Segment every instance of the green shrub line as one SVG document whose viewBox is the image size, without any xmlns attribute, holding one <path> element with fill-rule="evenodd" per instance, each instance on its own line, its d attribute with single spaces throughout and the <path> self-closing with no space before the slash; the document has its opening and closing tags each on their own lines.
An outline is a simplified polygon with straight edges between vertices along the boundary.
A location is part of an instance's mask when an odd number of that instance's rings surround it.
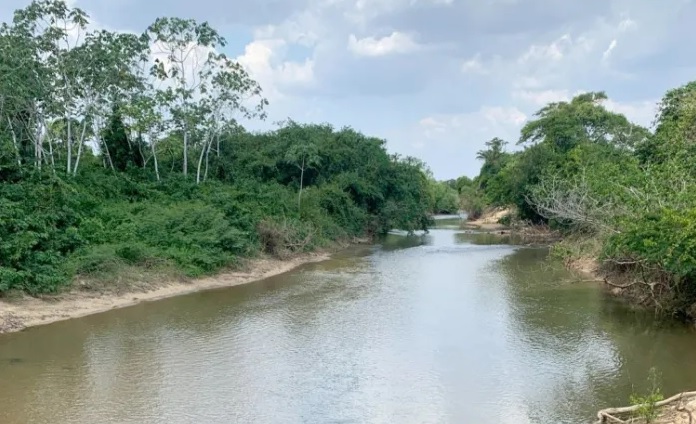
<svg viewBox="0 0 696 424">
<path fill-rule="evenodd" d="M 253 166 L 245 167 L 244 163 L 252 159 L 268 163 L 279 160 L 265 149 L 282 149 L 286 144 L 282 137 L 247 133 L 230 137 L 227 144 L 234 155 L 224 152 L 215 164 L 216 175 L 223 168 L 235 169 L 233 173 L 198 184 L 174 172 L 158 182 L 142 169 L 132 168 L 122 173 L 105 169 L 96 162 L 84 166 L 77 176 L 53 175 L 48 172 L 26 172 L 5 164 L 1 172 L 22 174 L 20 178 L 5 178 L 0 183 L 0 293 L 18 290 L 33 295 L 55 292 L 77 278 L 108 282 L 133 269 L 153 273 L 173 273 L 190 278 L 208 275 L 235 264 L 239 259 L 265 253 L 281 258 L 326 247 L 341 241 L 401 228 L 410 231 L 427 229 L 430 219 L 430 195 L 427 175 L 419 163 L 386 154 L 382 141 L 361 136 L 350 142 L 336 143 L 349 129 L 328 134 L 320 152 L 333 169 L 318 168 L 307 176 L 301 205 L 297 203 L 298 177 L 292 168 L 283 169 L 279 164 L 262 176 L 255 175 Z M 264 149 L 246 148 L 260 138 L 264 139 Z M 373 148 L 370 155 L 359 156 L 368 147 Z"/>
</svg>

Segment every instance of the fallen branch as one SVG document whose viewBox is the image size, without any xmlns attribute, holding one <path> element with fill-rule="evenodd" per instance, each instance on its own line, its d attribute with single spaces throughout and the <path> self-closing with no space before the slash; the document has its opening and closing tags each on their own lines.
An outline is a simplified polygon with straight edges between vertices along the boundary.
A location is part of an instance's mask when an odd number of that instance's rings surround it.
<svg viewBox="0 0 696 424">
<path fill-rule="evenodd" d="M 604 280 L 603 278 L 604 283 L 613 287 L 624 289 L 632 286 L 638 283 L 638 281 L 635 281 L 631 283 L 623 285 L 612 283 L 605 278 Z"/>
<path fill-rule="evenodd" d="M 634 405 L 629 407 L 607 408 L 599 411 L 597 414 L 598 419 L 597 424 L 607 423 L 607 419 L 617 420 L 616 419 L 615 415 L 620 414 L 635 413 L 642 405 Z M 661 401 L 655 403 L 655 407 L 661 407 L 669 404 L 675 401 L 681 401 L 685 397 L 696 397 L 696 391 L 689 392 L 683 392 Z M 625 421 L 617 421 L 621 423 Z"/>
</svg>

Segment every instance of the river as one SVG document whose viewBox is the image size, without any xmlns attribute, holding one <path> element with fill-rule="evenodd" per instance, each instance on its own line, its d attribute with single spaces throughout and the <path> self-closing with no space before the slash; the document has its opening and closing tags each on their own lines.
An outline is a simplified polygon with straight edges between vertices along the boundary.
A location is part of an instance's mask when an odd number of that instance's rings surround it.
<svg viewBox="0 0 696 424">
<path fill-rule="evenodd" d="M 669 322 L 657 322 L 652 315 L 630 309 L 605 295 L 597 283 L 579 281 L 577 276 L 545 261 L 546 249 L 510 246 L 496 236 L 458 232 L 456 220 L 444 220 L 426 236 L 391 235 L 378 245 L 352 248 L 327 261 L 304 266 L 292 272 L 255 283 L 158 301 L 0 336 L 0 424 L 125 423 L 566 423 L 589 423 L 601 407 L 627 405 L 631 392 L 644 390 L 649 367 L 658 366 L 665 395 L 696 388 L 696 333 L 688 327 Z"/>
</svg>

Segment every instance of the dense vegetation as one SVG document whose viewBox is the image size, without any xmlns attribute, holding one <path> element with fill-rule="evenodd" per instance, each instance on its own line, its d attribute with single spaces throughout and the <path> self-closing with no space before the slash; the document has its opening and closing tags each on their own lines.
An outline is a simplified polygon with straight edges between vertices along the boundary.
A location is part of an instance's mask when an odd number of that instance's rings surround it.
<svg viewBox="0 0 696 424">
<path fill-rule="evenodd" d="M 474 187 L 465 193 L 465 202 L 478 205 L 514 205 L 520 218 L 529 222 L 547 224 L 564 232 L 568 237 L 553 250 L 568 260 L 583 255 L 599 258 L 602 269 L 639 301 L 674 314 L 696 318 L 696 161 L 696 81 L 666 92 L 659 106 L 653 132 L 632 123 L 622 115 L 608 111 L 602 104 L 607 98 L 603 92 L 581 94 L 570 101 L 551 103 L 540 110 L 522 129 L 518 144 L 523 148 L 513 153 L 505 151 L 505 141 L 492 139 L 478 156 L 484 161 L 481 172 L 470 184 L 462 183 L 465 188 Z"/>
<path fill-rule="evenodd" d="M 451 197 L 433 192 L 434 183 L 420 161 L 388 154 L 383 140 L 366 136 L 350 128 L 335 129 L 328 125 L 302 124 L 289 120 L 271 132 L 249 133 L 234 118 L 264 119 L 267 103 L 258 84 L 238 64 L 215 51 L 226 42 L 209 24 L 175 18 L 160 18 L 141 35 L 90 30 L 87 14 L 56 0 L 40 0 L 15 13 L 14 21 L 0 27 L 0 230 L 0 294 L 16 289 L 32 294 L 52 292 L 77 279 L 88 288 L 97 282 L 135 281 L 149 275 L 199 276 L 234 264 L 237 259 L 263 251 L 280 256 L 309 250 L 352 237 L 380 233 L 396 228 L 412 231 L 428 228 L 430 210 L 451 207 Z"/>
</svg>

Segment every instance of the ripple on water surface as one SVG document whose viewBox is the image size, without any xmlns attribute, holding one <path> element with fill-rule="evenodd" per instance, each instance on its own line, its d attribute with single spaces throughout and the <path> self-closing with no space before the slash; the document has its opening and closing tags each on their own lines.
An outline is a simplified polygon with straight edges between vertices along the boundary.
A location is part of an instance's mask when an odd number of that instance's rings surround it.
<svg viewBox="0 0 696 424">
<path fill-rule="evenodd" d="M 649 366 L 661 366 L 665 393 L 696 388 L 696 367 L 690 353 L 696 351 L 694 332 L 680 326 L 656 326 L 643 314 L 631 311 L 607 298 L 594 284 L 577 283 L 575 276 L 544 261 L 545 251 L 501 244 L 492 236 L 439 228 L 416 236 L 390 235 L 378 246 L 339 255 L 334 259 L 253 284 L 174 298 L 0 337 L 0 423 L 329 423 L 589 423 L 598 408 L 627 403 L 630 393 L 643 387 Z"/>
</svg>

